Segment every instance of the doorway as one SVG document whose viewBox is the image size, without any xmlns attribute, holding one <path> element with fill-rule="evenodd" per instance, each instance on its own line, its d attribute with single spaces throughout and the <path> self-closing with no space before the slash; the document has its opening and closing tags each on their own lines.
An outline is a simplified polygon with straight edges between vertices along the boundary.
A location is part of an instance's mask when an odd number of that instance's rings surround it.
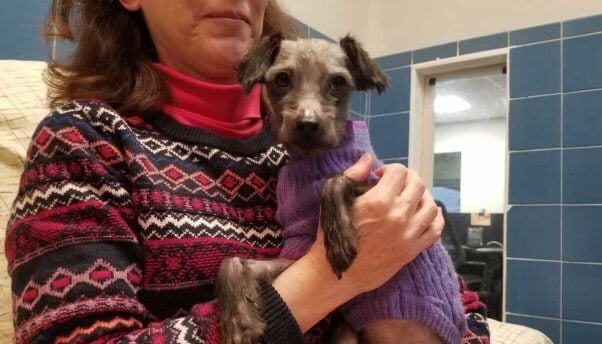
<svg viewBox="0 0 602 344">
<path fill-rule="evenodd" d="M 424 66 L 416 65 L 413 78 L 421 90 L 411 98 L 414 103 L 410 117 L 410 167 L 418 169 L 436 200 L 447 211 L 447 226 L 442 239 L 452 258 L 457 271 L 465 280 L 469 289 L 478 292 L 480 297 L 488 305 L 489 317 L 502 320 L 504 305 L 504 269 L 505 217 L 507 205 L 508 146 L 507 142 L 508 104 L 507 70 L 505 61 L 501 56 L 496 59 L 488 58 L 489 63 L 471 64 L 465 61 L 456 65 L 443 66 L 439 60 Z M 418 107 L 416 101 L 422 102 Z"/>
</svg>

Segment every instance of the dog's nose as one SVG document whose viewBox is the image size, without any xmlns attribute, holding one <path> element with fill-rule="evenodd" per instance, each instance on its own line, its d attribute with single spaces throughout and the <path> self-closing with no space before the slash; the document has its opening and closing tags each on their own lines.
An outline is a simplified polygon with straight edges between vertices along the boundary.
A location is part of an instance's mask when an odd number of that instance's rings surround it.
<svg viewBox="0 0 602 344">
<path fill-rule="evenodd" d="M 318 123 L 317 119 L 313 118 L 309 117 L 311 118 L 304 118 L 298 121 L 296 127 L 297 131 L 307 134 L 311 134 L 316 132 L 320 127 L 319 123 Z"/>
</svg>

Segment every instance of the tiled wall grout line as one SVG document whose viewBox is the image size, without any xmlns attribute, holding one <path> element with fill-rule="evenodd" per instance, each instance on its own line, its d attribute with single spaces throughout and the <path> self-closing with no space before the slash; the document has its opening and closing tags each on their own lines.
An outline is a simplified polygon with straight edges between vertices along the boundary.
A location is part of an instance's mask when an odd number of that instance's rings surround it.
<svg viewBox="0 0 602 344">
<path fill-rule="evenodd" d="M 565 95 L 578 94 L 595 92 L 602 91 L 602 88 L 590 88 L 592 89 L 588 89 L 572 91 L 565 92 L 563 91 L 556 93 L 551 93 L 522 97 L 510 98 L 510 100 L 522 100 L 538 98 L 561 95 Z"/>
<path fill-rule="evenodd" d="M 537 319 L 548 320 L 552 320 L 556 321 L 560 319 L 555 318 L 542 316 L 538 316 L 526 314 L 511 312 L 507 312 L 508 315 L 511 315 L 524 317 Z M 602 323 L 594 322 L 583 321 L 577 320 L 572 320 L 566 319 L 563 321 L 567 322 L 584 324 L 597 325 L 602 325 Z"/>
<path fill-rule="evenodd" d="M 556 260 L 546 259 L 528 258 L 518 257 L 507 257 L 507 260 L 518 261 L 536 262 L 555 263 L 579 265 L 601 266 L 602 266 L 602 263 L 598 262 L 593 262 L 571 261 Z"/>
<path fill-rule="evenodd" d="M 519 150 L 515 150 L 509 151 L 510 154 L 519 153 L 541 152 L 552 151 L 557 151 L 561 149 L 560 147 L 555 147 L 553 148 L 543 148 L 531 149 Z"/>
<path fill-rule="evenodd" d="M 369 116 L 374 118 L 378 117 L 390 116 L 397 115 L 403 115 L 408 114 L 411 112 L 409 111 L 405 111 L 401 112 L 396 112 L 373 115 Z"/>
<path fill-rule="evenodd" d="M 566 147 L 562 148 L 563 147 L 549 148 L 534 149 L 520 150 L 516 150 L 510 151 L 511 154 L 518 153 L 540 152 L 551 151 L 569 150 L 572 151 L 576 150 L 597 149 L 602 149 L 602 145 L 593 145 L 591 146 Z"/>
<path fill-rule="evenodd" d="M 577 35 L 573 36 L 565 37 L 562 35 L 564 34 L 561 30 L 561 38 L 566 40 L 570 40 L 584 37 L 593 36 L 602 34 L 602 31 L 597 31 L 584 34 Z M 561 26 L 565 24 L 563 23 L 562 23 Z"/>
<path fill-rule="evenodd" d="M 560 206 L 567 207 L 601 207 L 602 205 L 602 204 L 574 204 L 546 203 L 526 203 L 522 204 L 520 203 L 516 203 L 511 205 L 513 208 L 514 206 L 521 207 L 549 207 L 553 206 L 560 207 Z"/>
<path fill-rule="evenodd" d="M 561 259 L 560 268 L 560 285 L 559 326 L 559 336 L 560 344 L 562 344 L 563 340 L 562 331 L 563 333 L 563 307 L 564 303 L 563 296 L 563 236 L 564 231 L 563 224 L 563 191 L 564 187 L 563 180 L 564 176 L 563 175 L 564 167 L 563 169 L 564 145 L 563 137 L 564 117 L 564 93 L 560 97 L 560 160 L 560 217 L 560 261 Z M 561 22 L 560 27 L 560 33 L 561 37 L 560 44 L 560 86 L 561 94 L 564 90 L 564 38 L 563 40 L 564 32 L 564 22 Z"/>
<path fill-rule="evenodd" d="M 510 98 L 511 101 L 518 100 L 523 100 L 539 98 L 553 96 L 561 95 L 563 93 L 559 92 L 557 93 L 548 93 L 544 94 L 534 95 L 529 96 L 521 97 Z"/>
<path fill-rule="evenodd" d="M 382 70 L 386 72 L 393 71 L 405 68 L 411 68 L 411 64 L 407 64 L 409 65 L 405 65 L 396 67 L 392 67 L 385 69 Z"/>
<path fill-rule="evenodd" d="M 513 315 L 525 317 L 538 319 L 549 320 L 558 320 L 557 318 L 541 316 L 532 315 L 528 314 L 519 313 L 511 312 L 507 312 L 508 315 Z"/>
</svg>

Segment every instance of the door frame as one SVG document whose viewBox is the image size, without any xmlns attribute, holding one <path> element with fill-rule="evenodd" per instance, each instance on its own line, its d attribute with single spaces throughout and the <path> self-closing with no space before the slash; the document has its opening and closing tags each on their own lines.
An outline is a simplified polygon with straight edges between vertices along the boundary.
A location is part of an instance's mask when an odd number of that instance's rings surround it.
<svg viewBox="0 0 602 344">
<path fill-rule="evenodd" d="M 508 72 L 506 80 L 507 84 L 507 96 L 508 112 L 506 118 L 506 149 L 504 199 L 504 214 L 503 235 L 504 241 L 503 258 L 503 267 L 502 320 L 506 320 L 507 263 L 506 265 L 507 251 L 507 215 L 510 208 L 508 204 L 509 174 L 509 135 L 510 81 L 510 48 L 503 48 L 426 62 L 412 65 L 411 72 L 411 85 L 409 127 L 409 142 L 408 167 L 418 172 L 425 182 L 428 189 L 432 190 L 433 176 L 432 160 L 434 147 L 433 119 L 431 114 L 426 111 L 427 91 L 429 78 L 442 74 L 499 64 L 505 64 Z"/>
</svg>

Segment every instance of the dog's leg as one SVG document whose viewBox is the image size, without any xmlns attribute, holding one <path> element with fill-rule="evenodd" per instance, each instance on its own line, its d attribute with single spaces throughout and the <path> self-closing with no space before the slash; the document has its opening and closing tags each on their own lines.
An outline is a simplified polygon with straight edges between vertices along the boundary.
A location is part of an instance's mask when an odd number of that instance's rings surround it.
<svg viewBox="0 0 602 344">
<path fill-rule="evenodd" d="M 357 231 L 352 220 L 352 207 L 355 199 L 370 187 L 366 184 L 358 183 L 343 175 L 339 174 L 325 181 L 320 191 L 321 201 L 320 218 L 322 227 L 324 231 L 324 241 L 327 253 L 327 257 L 335 273 L 340 280 L 342 273 L 349 268 L 357 254 Z"/>
<path fill-rule="evenodd" d="M 429 327 L 417 321 L 409 320 L 384 319 L 369 324 L 359 332 L 359 343 L 364 344 L 443 344 L 442 339 Z"/>
<path fill-rule="evenodd" d="M 220 330 L 223 344 L 247 344 L 258 343 L 260 337 L 266 327 L 260 314 L 260 282 L 265 281 L 269 283 L 290 265 L 293 261 L 281 259 L 262 261 L 233 257 L 223 261 L 219 270 L 216 284 L 218 300 L 220 307 Z"/>
<path fill-rule="evenodd" d="M 332 337 L 328 339 L 327 344 L 359 344 L 359 339 L 358 334 L 348 323 L 343 320 L 341 323 L 337 324 L 332 334 Z"/>
</svg>

